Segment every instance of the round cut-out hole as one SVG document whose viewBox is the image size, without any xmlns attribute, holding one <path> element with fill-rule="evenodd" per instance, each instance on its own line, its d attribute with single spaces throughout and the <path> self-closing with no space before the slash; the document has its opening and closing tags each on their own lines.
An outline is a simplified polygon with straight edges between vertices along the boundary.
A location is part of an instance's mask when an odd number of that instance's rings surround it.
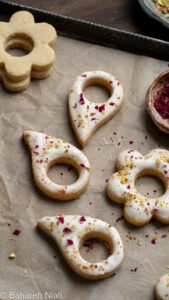
<svg viewBox="0 0 169 300">
<path fill-rule="evenodd" d="M 110 97 L 111 95 L 110 90 L 109 90 L 105 87 L 102 85 L 97 84 L 93 84 L 86 87 L 83 92 L 84 96 L 90 101 L 96 103 L 101 103 L 107 101 Z"/>
<path fill-rule="evenodd" d="M 108 247 L 107 243 L 99 239 L 98 239 L 91 238 L 84 241 L 80 248 L 80 253 L 83 258 L 87 261 L 92 263 L 96 263 L 108 258 L 109 254 L 110 256 L 110 251 L 108 248 Z"/>
<path fill-rule="evenodd" d="M 149 175 L 145 175 L 147 176 L 142 176 L 137 179 L 135 185 L 138 192 L 142 195 L 148 198 L 157 198 L 163 195 L 165 191 L 165 188 L 163 182 L 157 177 Z"/>
<path fill-rule="evenodd" d="M 48 177 L 54 182 L 60 185 L 68 185 L 72 184 L 78 179 L 78 175 L 77 171 L 73 166 L 65 164 L 59 163 L 57 163 L 50 168 L 48 172 Z"/>
<path fill-rule="evenodd" d="M 12 56 L 16 56 L 16 57 L 20 56 L 24 56 L 30 53 L 32 50 L 34 46 L 34 42 L 33 41 L 28 35 L 23 35 L 25 34 L 16 33 L 18 34 L 10 35 L 5 41 L 5 51 L 9 53 Z"/>
<path fill-rule="evenodd" d="M 21 48 L 17 47 L 9 49 L 6 51 L 12 56 L 19 57 L 27 55 L 29 52 Z"/>
</svg>

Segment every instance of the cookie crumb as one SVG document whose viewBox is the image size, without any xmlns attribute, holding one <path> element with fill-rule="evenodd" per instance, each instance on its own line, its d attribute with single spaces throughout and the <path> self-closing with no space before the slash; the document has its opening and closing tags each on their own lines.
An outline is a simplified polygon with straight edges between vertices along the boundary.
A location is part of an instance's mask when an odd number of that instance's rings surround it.
<svg viewBox="0 0 169 300">
<path fill-rule="evenodd" d="M 17 256 L 13 253 L 11 253 L 9 256 L 10 259 L 13 259 Z"/>
</svg>

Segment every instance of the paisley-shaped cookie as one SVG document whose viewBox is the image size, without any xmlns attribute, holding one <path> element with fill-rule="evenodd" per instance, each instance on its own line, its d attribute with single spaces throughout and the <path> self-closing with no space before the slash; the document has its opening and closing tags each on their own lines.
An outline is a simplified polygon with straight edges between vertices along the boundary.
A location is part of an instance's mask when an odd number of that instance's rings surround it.
<svg viewBox="0 0 169 300">
<path fill-rule="evenodd" d="M 115 228 L 109 224 L 99 219 L 84 216 L 72 215 L 59 215 L 61 216 L 49 217 L 44 217 L 38 221 L 38 226 L 45 232 L 54 239 L 62 254 L 67 262 L 74 271 L 81 276 L 90 279 L 95 280 L 103 278 L 110 276 L 119 269 L 123 261 L 124 251 L 122 242 L 119 234 Z M 110 251 L 110 256 L 106 259 L 100 262 L 96 263 L 91 263 L 85 260 L 80 254 L 79 249 L 83 242 L 89 238 L 98 238 L 106 241 L 109 247 Z"/>
<path fill-rule="evenodd" d="M 86 72 L 78 76 L 73 85 L 70 91 L 68 104 L 69 106 L 69 113 L 72 125 L 78 140 L 81 146 L 84 148 L 94 131 L 111 118 L 117 113 L 121 106 L 123 101 L 123 90 L 121 85 L 119 81 L 112 75 L 102 71 L 93 71 L 91 72 Z M 109 99 L 105 102 L 99 103 L 94 103 L 90 101 L 84 96 L 83 91 L 87 86 L 93 84 L 97 84 L 105 86 L 109 90 L 111 95 Z"/>
<path fill-rule="evenodd" d="M 34 177 L 35 182 L 42 192 L 51 197 L 58 200 L 71 200 L 76 198 L 80 196 L 85 190 L 88 184 L 89 180 L 90 170 L 90 166 L 89 162 L 87 158 L 79 149 L 63 140 L 56 138 L 46 134 L 34 131 L 24 131 L 23 136 L 25 141 L 28 145 L 31 152 L 32 158 L 32 165 Z M 73 165 L 76 169 L 79 175 L 78 180 L 74 183 L 70 185 L 59 185 L 51 181 L 47 174 L 50 167 L 57 163 L 64 163 Z"/>
</svg>

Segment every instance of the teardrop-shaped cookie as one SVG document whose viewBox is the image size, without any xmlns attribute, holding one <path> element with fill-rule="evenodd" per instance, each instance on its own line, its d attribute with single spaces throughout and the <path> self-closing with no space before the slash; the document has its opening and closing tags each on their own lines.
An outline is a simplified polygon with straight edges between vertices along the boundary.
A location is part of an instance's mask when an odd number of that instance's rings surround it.
<svg viewBox="0 0 169 300">
<path fill-rule="evenodd" d="M 32 165 L 34 177 L 35 182 L 42 192 L 51 197 L 58 200 L 71 200 L 76 198 L 80 196 L 85 190 L 88 184 L 89 180 L 90 166 L 89 162 L 87 158 L 79 149 L 63 140 L 56 138 L 46 134 L 34 131 L 24 131 L 23 136 L 25 141 L 28 145 L 31 152 L 32 158 Z M 70 164 L 74 166 L 78 172 L 79 176 L 78 180 L 74 183 L 70 185 L 59 185 L 51 181 L 47 174 L 50 167 L 57 163 L 63 163 Z"/>
<path fill-rule="evenodd" d="M 103 278 L 110 276 L 119 269 L 122 263 L 124 254 L 123 245 L 119 234 L 115 228 L 107 223 L 99 219 L 84 216 L 72 215 L 59 215 L 61 216 L 49 217 L 44 217 L 38 221 L 38 226 L 45 232 L 53 238 L 63 255 L 65 259 L 70 266 L 76 273 L 85 278 L 95 280 Z M 106 259 L 100 262 L 96 263 L 91 263 L 85 260 L 80 254 L 79 249 L 83 242 L 89 238 L 98 238 L 107 242 L 110 250 L 110 256 Z"/>
<path fill-rule="evenodd" d="M 101 71 L 93 71 L 91 72 L 86 72 L 78 76 L 73 85 L 70 91 L 69 96 L 69 112 L 72 125 L 78 140 L 82 147 L 86 145 L 93 132 L 117 113 L 121 106 L 123 101 L 123 90 L 121 85 L 119 81 L 115 77 L 108 73 Z M 94 103 L 88 100 L 83 94 L 83 90 L 88 86 L 93 84 L 97 84 L 105 86 L 109 90 L 111 95 L 109 99 L 101 103 Z"/>
</svg>

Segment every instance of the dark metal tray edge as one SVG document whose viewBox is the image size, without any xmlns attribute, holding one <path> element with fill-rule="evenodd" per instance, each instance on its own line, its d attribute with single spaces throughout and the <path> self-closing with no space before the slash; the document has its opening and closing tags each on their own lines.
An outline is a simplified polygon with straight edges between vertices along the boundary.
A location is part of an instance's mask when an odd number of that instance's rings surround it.
<svg viewBox="0 0 169 300">
<path fill-rule="evenodd" d="M 27 6 L 10 2 L 4 0 L 0 0 L 0 19 L 5 21 L 9 20 L 10 16 L 15 12 L 19 10 L 27 10 L 34 14 L 36 22 L 42 22 L 46 21 L 54 26 L 60 35 L 71 37 L 89 42 L 95 43 L 106 46 L 122 50 L 140 54 L 149 56 L 164 60 L 169 60 L 169 42 L 164 41 L 148 37 L 141 35 L 128 32 L 116 29 L 110 27 L 89 22 L 60 15 L 40 9 Z"/>
</svg>

